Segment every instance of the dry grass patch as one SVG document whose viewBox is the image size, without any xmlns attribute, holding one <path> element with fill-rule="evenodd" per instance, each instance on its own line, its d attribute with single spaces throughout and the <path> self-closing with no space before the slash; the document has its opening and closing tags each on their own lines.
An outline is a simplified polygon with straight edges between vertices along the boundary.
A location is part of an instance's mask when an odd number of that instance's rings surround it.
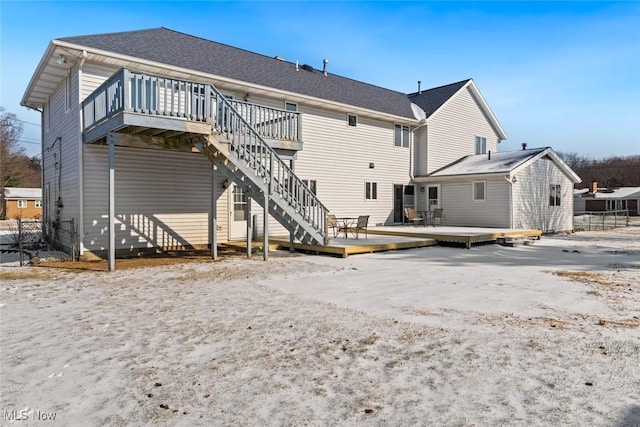
<svg viewBox="0 0 640 427">
<path fill-rule="evenodd" d="M 117 259 L 115 265 L 117 270 L 125 270 L 163 266 L 188 263 L 193 263 L 214 262 L 210 256 L 187 255 L 189 256 L 173 256 L 159 257 L 159 256 L 122 259 Z M 34 259 L 31 264 L 38 267 L 61 269 L 72 271 L 108 271 L 108 260 L 86 261 L 54 260 L 40 260 Z"/>
<path fill-rule="evenodd" d="M 594 272 L 580 272 L 574 271 L 560 270 L 558 271 L 551 271 L 550 273 L 561 277 L 565 277 L 571 280 L 584 283 L 598 285 L 608 289 L 617 289 L 626 285 L 612 282 L 609 278 L 605 277 L 602 273 Z"/>
</svg>

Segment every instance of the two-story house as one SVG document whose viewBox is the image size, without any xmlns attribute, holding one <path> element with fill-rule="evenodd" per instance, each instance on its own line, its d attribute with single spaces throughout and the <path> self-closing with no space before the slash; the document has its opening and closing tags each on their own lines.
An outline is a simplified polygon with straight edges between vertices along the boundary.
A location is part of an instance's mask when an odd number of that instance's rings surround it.
<svg viewBox="0 0 640 427">
<path fill-rule="evenodd" d="M 81 255 L 103 255 L 110 249 L 133 254 L 145 250 L 215 246 L 216 242 L 245 238 L 257 226 L 264 235 L 285 233 L 302 242 L 325 244 L 328 240 L 326 217 L 329 212 L 342 216 L 369 215 L 371 224 L 402 224 L 406 207 L 445 208 L 450 225 L 530 227 L 518 204 L 531 195 L 516 185 L 515 167 L 522 179 L 540 160 L 552 167 L 548 178 L 531 180 L 542 184 L 538 192 L 549 200 L 551 190 L 558 200 L 544 208 L 561 212 L 545 230 L 570 229 L 572 183 L 578 179 L 550 149 L 526 150 L 494 167 L 471 165 L 457 174 L 448 173 L 446 168 L 491 156 L 496 160 L 499 143 L 507 136 L 472 79 L 408 95 L 329 73 L 326 61 L 322 69 L 272 56 L 265 56 L 164 28 L 56 39 L 49 44 L 22 99 L 22 105 L 42 111 L 43 132 L 44 216 L 48 222 L 77 220 Z"/>
</svg>

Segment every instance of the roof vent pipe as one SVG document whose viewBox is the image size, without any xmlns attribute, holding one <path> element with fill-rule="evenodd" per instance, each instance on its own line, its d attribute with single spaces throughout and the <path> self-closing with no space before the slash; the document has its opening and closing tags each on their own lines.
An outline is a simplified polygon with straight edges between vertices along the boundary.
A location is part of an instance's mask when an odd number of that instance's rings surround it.
<svg viewBox="0 0 640 427">
<path fill-rule="evenodd" d="M 522 146 L 522 150 L 526 150 L 527 148 L 527 143 L 523 143 L 521 144 Z"/>
<path fill-rule="evenodd" d="M 297 59 L 296 61 L 296 65 L 295 67 L 296 71 L 299 71 L 299 63 Z"/>
<path fill-rule="evenodd" d="M 421 82 L 422 81 L 418 80 L 418 94 L 419 94 L 423 93 L 421 91 Z"/>
<path fill-rule="evenodd" d="M 327 59 L 323 59 L 323 73 L 326 77 L 327 73 L 327 65 L 329 61 Z"/>
</svg>

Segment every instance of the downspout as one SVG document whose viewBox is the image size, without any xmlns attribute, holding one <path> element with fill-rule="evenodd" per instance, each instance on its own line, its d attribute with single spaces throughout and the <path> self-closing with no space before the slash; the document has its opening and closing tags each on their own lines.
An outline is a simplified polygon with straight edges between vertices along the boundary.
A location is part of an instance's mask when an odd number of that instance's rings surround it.
<svg viewBox="0 0 640 427">
<path fill-rule="evenodd" d="M 510 175 L 505 175 L 505 179 L 508 183 L 509 184 L 508 188 L 509 198 L 509 227 L 511 230 L 514 226 L 514 208 L 513 203 L 514 205 L 513 196 L 513 190 L 512 192 L 513 183 L 512 179 Z"/>
<path fill-rule="evenodd" d="M 83 50 L 79 64 L 78 73 L 78 82 L 77 87 L 78 93 L 77 104 L 79 107 L 79 120 L 78 139 L 79 143 L 78 152 L 79 153 L 78 160 L 79 192 L 79 216 L 77 228 L 78 238 L 78 248 L 79 256 L 84 255 L 84 191 L 83 168 L 83 129 L 84 125 L 83 120 L 83 112 L 81 106 L 81 91 L 83 76 L 82 72 L 87 56 L 86 50 Z"/>
<path fill-rule="evenodd" d="M 410 161 L 409 170 L 409 177 L 412 183 L 414 179 L 413 168 L 413 141 L 415 137 L 415 131 L 427 125 L 428 124 L 426 120 L 427 119 L 421 119 L 418 126 L 412 129 L 411 134 L 412 132 L 412 138 L 411 136 L 409 148 L 410 152 L 409 163 Z"/>
</svg>

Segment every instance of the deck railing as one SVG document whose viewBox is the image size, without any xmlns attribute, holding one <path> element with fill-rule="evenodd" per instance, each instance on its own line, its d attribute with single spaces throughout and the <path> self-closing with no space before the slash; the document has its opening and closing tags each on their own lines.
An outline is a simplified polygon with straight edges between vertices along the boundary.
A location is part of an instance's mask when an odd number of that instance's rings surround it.
<svg viewBox="0 0 640 427">
<path fill-rule="evenodd" d="M 225 142 L 230 143 L 230 152 L 254 171 L 259 179 L 264 183 L 270 194 L 277 193 L 320 233 L 324 235 L 327 210 L 317 197 L 267 143 L 264 138 L 299 142 L 301 134 L 300 113 L 267 107 L 228 99 L 211 84 L 205 84 L 142 74 L 122 68 L 94 91 L 82 104 L 84 128 L 85 132 L 101 124 L 122 111 L 155 116 L 178 118 L 184 120 L 211 123 L 213 129 L 224 137 Z"/>
<path fill-rule="evenodd" d="M 102 123 L 122 111 L 165 117 L 177 118 L 200 122 L 213 122 L 217 113 L 217 97 L 207 89 L 212 85 L 137 73 L 122 68 L 88 96 L 82 104 L 84 131 Z M 231 105 L 263 138 L 297 142 L 301 142 L 301 118 L 300 113 L 233 100 L 229 100 Z"/>
</svg>

